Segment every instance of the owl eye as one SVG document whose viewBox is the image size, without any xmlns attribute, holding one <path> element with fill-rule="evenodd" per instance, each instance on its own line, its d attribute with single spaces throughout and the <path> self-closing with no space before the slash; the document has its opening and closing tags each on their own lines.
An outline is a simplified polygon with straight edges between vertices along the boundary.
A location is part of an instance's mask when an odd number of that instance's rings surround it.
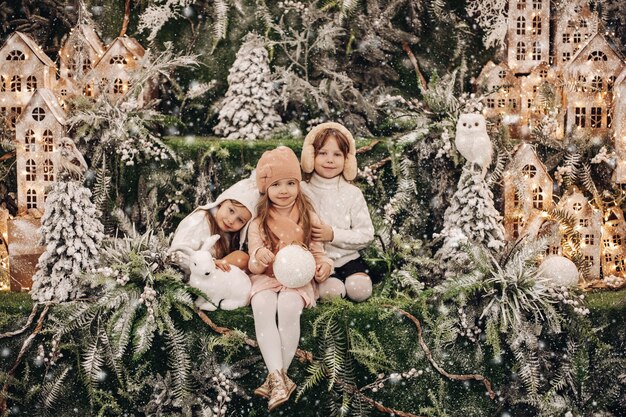
<svg viewBox="0 0 626 417">
<path fill-rule="evenodd" d="M 475 126 L 479 126 L 479 123 L 477 122 L 475 122 Z"/>
<path fill-rule="evenodd" d="M 463 125 L 465 128 L 467 125 L 467 123 L 464 122 Z"/>
</svg>

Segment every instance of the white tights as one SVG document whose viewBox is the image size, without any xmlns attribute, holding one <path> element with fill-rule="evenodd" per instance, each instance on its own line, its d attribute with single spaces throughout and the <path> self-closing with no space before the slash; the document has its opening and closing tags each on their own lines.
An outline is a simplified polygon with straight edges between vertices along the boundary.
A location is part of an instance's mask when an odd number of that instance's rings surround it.
<svg viewBox="0 0 626 417">
<path fill-rule="evenodd" d="M 301 296 L 294 292 L 281 292 L 277 293 L 270 290 L 265 290 L 254 295 L 251 300 L 255 326 L 256 336 L 264 361 L 269 372 L 282 369 L 287 370 L 295 354 L 300 339 L 300 316 L 304 307 L 304 302 Z"/>
<path fill-rule="evenodd" d="M 372 292 L 372 282 L 369 276 L 361 273 L 357 273 L 349 276 L 346 279 L 345 284 L 339 279 L 332 277 L 319 284 L 320 299 L 331 299 L 337 297 L 345 298 L 346 294 L 348 298 L 353 301 L 360 302 L 365 300 L 371 296 Z"/>
</svg>

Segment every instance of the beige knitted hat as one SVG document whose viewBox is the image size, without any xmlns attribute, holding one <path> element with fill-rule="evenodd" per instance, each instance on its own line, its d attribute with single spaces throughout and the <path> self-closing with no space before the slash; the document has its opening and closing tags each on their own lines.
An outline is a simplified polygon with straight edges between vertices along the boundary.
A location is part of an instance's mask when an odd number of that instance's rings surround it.
<svg viewBox="0 0 626 417">
<path fill-rule="evenodd" d="M 343 170 L 343 176 L 347 181 L 351 181 L 356 177 L 357 171 L 356 150 L 355 141 L 351 133 L 341 124 L 333 122 L 327 122 L 318 125 L 311 130 L 304 139 L 301 156 L 301 165 L 304 172 L 309 173 L 313 172 L 314 168 L 315 151 L 313 145 L 314 141 L 318 134 L 327 129 L 333 129 L 344 135 L 349 140 L 349 150 Z"/>
<path fill-rule="evenodd" d="M 302 180 L 300 165 L 297 157 L 291 149 L 285 146 L 280 146 L 272 150 L 264 152 L 257 164 L 256 171 L 256 181 L 259 192 L 264 194 L 269 186 L 273 183 L 282 179 L 291 178 L 296 179 L 298 182 Z"/>
</svg>

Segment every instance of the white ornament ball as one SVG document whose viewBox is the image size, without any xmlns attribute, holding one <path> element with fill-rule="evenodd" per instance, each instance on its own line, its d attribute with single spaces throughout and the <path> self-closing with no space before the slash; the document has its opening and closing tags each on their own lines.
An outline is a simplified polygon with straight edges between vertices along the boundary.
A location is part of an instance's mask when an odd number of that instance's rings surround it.
<svg viewBox="0 0 626 417">
<path fill-rule="evenodd" d="M 554 286 L 574 287 L 578 284 L 579 272 L 576 266 L 572 261 L 565 257 L 557 255 L 551 255 L 546 257 L 539 267 L 540 275 L 545 278 Z"/>
<path fill-rule="evenodd" d="M 292 244 L 286 246 L 279 250 L 275 257 L 273 267 L 274 275 L 281 284 L 289 288 L 298 288 L 303 286 L 312 280 L 315 274 L 315 260 L 311 252 L 299 245 Z"/>
</svg>

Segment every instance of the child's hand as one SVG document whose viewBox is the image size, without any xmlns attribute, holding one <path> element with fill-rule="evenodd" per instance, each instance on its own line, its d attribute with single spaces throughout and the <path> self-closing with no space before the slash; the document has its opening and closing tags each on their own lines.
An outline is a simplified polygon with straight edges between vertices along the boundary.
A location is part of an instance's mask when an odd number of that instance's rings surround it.
<svg viewBox="0 0 626 417">
<path fill-rule="evenodd" d="M 331 266 L 327 263 L 324 262 L 317 266 L 315 278 L 317 282 L 324 282 L 330 276 L 331 270 Z"/>
<path fill-rule="evenodd" d="M 332 227 L 328 225 L 323 223 L 321 223 L 312 225 L 312 234 L 313 240 L 323 242 L 329 242 L 333 240 L 334 236 Z"/>
<path fill-rule="evenodd" d="M 268 265 L 273 262 L 275 256 L 274 255 L 270 250 L 264 247 L 259 249 L 256 253 L 255 257 L 257 261 L 265 265 Z"/>
<path fill-rule="evenodd" d="M 231 269 L 231 265 L 226 261 L 222 259 L 216 259 L 215 262 L 216 267 L 221 270 L 225 272 L 229 272 Z"/>
</svg>

